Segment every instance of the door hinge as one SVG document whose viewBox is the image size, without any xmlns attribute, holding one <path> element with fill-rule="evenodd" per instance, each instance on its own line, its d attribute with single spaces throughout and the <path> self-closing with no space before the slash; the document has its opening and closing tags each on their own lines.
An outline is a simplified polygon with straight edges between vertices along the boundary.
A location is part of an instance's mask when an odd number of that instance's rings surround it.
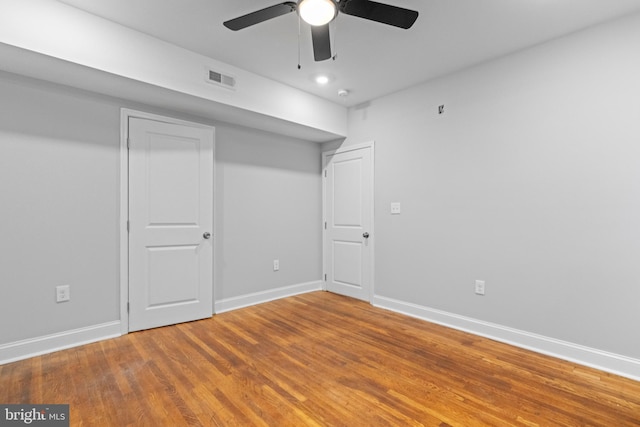
<svg viewBox="0 0 640 427">
<path fill-rule="evenodd" d="M 127 232 L 130 232 L 130 222 L 131 221 L 127 220 Z"/>
<path fill-rule="evenodd" d="M 130 139 L 131 138 L 127 137 L 127 144 L 126 142 L 127 149 L 130 149 Z"/>
<path fill-rule="evenodd" d="M 327 223 L 325 220 L 324 224 L 324 228 L 326 231 L 327 227 Z"/>
<path fill-rule="evenodd" d="M 131 312 L 130 311 L 130 304 L 131 303 L 127 302 L 127 313 Z"/>
<path fill-rule="evenodd" d="M 324 176 L 326 179 L 327 175 L 327 170 L 325 170 L 324 172 Z"/>
<path fill-rule="evenodd" d="M 326 283 L 327 279 L 327 274 L 324 274 L 324 280 Z"/>
</svg>

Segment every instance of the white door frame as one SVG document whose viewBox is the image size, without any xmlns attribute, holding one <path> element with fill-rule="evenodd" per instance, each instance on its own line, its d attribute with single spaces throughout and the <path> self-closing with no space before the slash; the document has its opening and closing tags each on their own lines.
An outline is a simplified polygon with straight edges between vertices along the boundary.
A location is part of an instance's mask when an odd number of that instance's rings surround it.
<svg viewBox="0 0 640 427">
<path fill-rule="evenodd" d="M 322 207 L 323 211 L 322 240 L 322 264 L 323 270 L 322 285 L 322 289 L 326 291 L 327 289 L 326 275 L 327 267 L 326 251 L 327 247 L 327 233 L 326 226 L 327 218 L 326 207 L 327 203 L 326 196 L 327 198 L 326 180 L 327 166 L 331 157 L 337 154 L 353 151 L 366 148 L 370 148 L 371 152 L 371 207 L 371 222 L 370 233 L 372 237 L 369 241 L 371 256 L 370 273 L 371 281 L 369 293 L 369 302 L 372 303 L 374 295 L 375 275 L 375 223 L 374 219 L 375 203 L 374 197 L 375 191 L 374 185 L 375 181 L 375 141 L 370 141 L 364 143 L 351 145 L 332 150 L 322 152 Z"/>
<path fill-rule="evenodd" d="M 120 198 L 119 221 L 119 240 L 120 256 L 119 260 L 120 282 L 120 311 L 121 331 L 122 335 L 129 334 L 129 315 L 128 310 L 129 294 L 129 235 L 128 230 L 129 208 L 129 161 L 128 150 L 129 118 L 139 118 L 186 126 L 212 129 L 214 133 L 213 146 L 213 177 L 214 181 L 212 230 L 213 250 L 213 265 L 215 270 L 216 217 L 215 166 L 215 128 L 211 126 L 131 109 L 121 108 L 120 123 L 121 132 L 120 137 Z M 213 279 L 213 296 L 212 307 L 215 307 L 215 292 L 216 288 L 214 271 L 212 275 Z"/>
</svg>

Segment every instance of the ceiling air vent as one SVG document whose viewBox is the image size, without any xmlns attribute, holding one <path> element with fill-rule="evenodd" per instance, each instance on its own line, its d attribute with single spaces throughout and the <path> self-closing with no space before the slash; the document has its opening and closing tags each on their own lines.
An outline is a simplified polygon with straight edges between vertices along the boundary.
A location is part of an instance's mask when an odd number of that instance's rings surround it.
<svg viewBox="0 0 640 427">
<path fill-rule="evenodd" d="M 206 82 L 214 84 L 230 89 L 234 89 L 236 84 L 235 78 L 229 75 L 224 74 L 220 72 L 207 68 Z"/>
</svg>

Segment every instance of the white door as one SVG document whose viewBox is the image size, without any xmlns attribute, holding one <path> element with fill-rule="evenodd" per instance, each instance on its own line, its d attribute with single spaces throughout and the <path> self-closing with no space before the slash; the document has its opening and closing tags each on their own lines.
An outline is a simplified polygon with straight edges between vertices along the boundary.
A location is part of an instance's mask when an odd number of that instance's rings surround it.
<svg viewBox="0 0 640 427">
<path fill-rule="evenodd" d="M 183 125 L 130 117 L 129 125 L 129 330 L 134 331 L 210 317 L 212 313 L 213 269 L 212 225 L 213 221 L 213 128 Z"/>
<path fill-rule="evenodd" d="M 361 148 L 329 154 L 325 154 L 325 192 L 324 197 L 325 219 L 324 245 L 325 251 L 324 258 L 326 290 L 367 301 L 371 300 L 372 289 L 373 209 L 373 164 L 372 145 Z"/>
</svg>

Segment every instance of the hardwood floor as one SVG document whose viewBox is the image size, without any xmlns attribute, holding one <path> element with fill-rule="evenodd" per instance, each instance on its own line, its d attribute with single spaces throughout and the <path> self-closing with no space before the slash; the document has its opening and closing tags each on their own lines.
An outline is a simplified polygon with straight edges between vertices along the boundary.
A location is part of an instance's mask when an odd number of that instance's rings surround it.
<svg viewBox="0 0 640 427">
<path fill-rule="evenodd" d="M 70 403 L 71 425 L 92 426 L 357 426 L 640 426 L 640 383 L 372 307 L 366 303 L 324 292 L 316 292 L 217 315 L 211 319 L 134 333 L 122 337 L 0 366 L 0 403 Z"/>
</svg>

